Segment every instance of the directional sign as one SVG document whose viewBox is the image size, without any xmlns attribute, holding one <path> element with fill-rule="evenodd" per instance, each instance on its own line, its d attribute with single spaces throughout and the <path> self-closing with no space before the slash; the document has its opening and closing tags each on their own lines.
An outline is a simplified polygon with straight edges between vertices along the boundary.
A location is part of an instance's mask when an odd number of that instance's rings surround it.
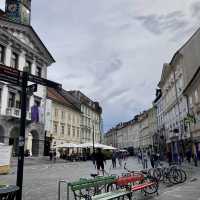
<svg viewBox="0 0 200 200">
<path fill-rule="evenodd" d="M 15 85 L 20 85 L 22 82 L 22 74 L 23 72 L 19 70 L 6 66 L 2 64 L 0 64 L 0 80 L 3 81 L 8 82 Z M 62 85 L 57 83 L 40 77 L 30 74 L 28 74 L 28 81 L 45 86 L 60 90 L 62 87 Z"/>
<path fill-rule="evenodd" d="M 0 80 L 3 81 L 16 85 L 19 85 L 20 83 L 20 71 L 16 69 L 9 67 L 6 66 L 2 64 L 0 64 Z"/>
<path fill-rule="evenodd" d="M 37 84 L 31 84 L 33 85 L 29 85 L 27 88 L 27 95 L 31 95 L 35 92 L 37 91 Z"/>
<path fill-rule="evenodd" d="M 28 74 L 28 81 L 38 84 L 49 87 L 60 90 L 62 87 L 62 85 L 57 83 L 43 78 L 30 74 Z"/>
<path fill-rule="evenodd" d="M 20 188 L 15 199 L 19 200 L 23 199 L 22 198 L 23 174 L 24 162 L 24 140 L 25 136 L 26 120 L 26 110 L 27 98 L 27 94 L 31 94 L 36 91 L 37 91 L 37 84 L 38 84 L 60 90 L 62 89 L 62 85 L 46 79 L 29 74 L 28 72 L 22 71 L 0 64 L 0 81 L 3 81 L 8 82 L 14 85 L 20 86 L 21 90 L 21 120 L 20 125 L 19 146 L 18 164 L 17 171 L 17 185 Z M 28 86 L 28 81 L 35 83 L 35 84 Z"/>
</svg>

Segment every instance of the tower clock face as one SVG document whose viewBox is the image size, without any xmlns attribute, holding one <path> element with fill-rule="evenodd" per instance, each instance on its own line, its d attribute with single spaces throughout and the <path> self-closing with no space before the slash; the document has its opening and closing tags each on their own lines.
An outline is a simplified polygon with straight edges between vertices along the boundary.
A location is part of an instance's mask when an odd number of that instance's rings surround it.
<svg viewBox="0 0 200 200">
<path fill-rule="evenodd" d="M 13 3 L 11 4 L 9 4 L 8 7 L 8 11 L 12 12 L 16 12 L 17 8 L 17 4 Z"/>
</svg>

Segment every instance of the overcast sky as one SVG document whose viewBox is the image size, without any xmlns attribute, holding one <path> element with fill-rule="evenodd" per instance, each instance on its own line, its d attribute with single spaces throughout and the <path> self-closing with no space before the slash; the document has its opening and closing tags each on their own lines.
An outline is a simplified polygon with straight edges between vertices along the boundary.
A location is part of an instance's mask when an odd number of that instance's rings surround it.
<svg viewBox="0 0 200 200">
<path fill-rule="evenodd" d="M 150 107 L 155 96 L 155 90 L 161 75 L 163 63 L 169 62 L 175 52 L 191 35 L 198 28 L 200 21 L 200 1 L 197 0 L 99 0 L 32 0 L 32 25 L 56 60 L 57 62 L 50 67 L 48 71 L 48 78 L 62 83 L 65 90 L 80 90 L 92 99 L 100 102 L 103 109 L 104 129 L 107 130 L 121 121 L 126 121 L 132 119 L 134 115 Z M 4 7 L 4 0 L 0 0 L 0 7 Z"/>
</svg>

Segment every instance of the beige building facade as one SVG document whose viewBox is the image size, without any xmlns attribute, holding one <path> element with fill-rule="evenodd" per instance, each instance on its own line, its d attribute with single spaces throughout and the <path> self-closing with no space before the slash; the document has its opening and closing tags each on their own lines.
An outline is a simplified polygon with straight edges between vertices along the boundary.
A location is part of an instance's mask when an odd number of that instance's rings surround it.
<svg viewBox="0 0 200 200">
<path fill-rule="evenodd" d="M 117 148 L 122 149 L 127 148 L 125 149 L 131 148 L 135 149 L 142 148 L 146 148 L 150 147 L 153 143 L 152 136 L 153 138 L 153 132 L 156 127 L 156 113 L 155 109 L 151 109 L 148 111 L 146 111 L 140 114 L 135 116 L 132 120 L 128 121 L 129 122 L 120 123 L 113 128 L 108 131 L 105 135 L 105 141 L 107 145 L 111 145 Z M 149 115 L 147 114 L 150 113 Z"/>
<path fill-rule="evenodd" d="M 79 103 L 81 107 L 82 116 L 81 117 L 81 126 L 81 143 L 84 143 L 93 142 L 93 137 L 95 143 L 100 143 L 102 139 L 102 109 L 99 104 L 100 103 L 96 102 L 93 101 L 81 92 L 79 91 L 69 91 L 69 92 Z"/>
<path fill-rule="evenodd" d="M 82 114 L 80 108 L 79 108 L 71 102 L 65 98 L 62 94 L 58 92 L 53 89 L 48 89 L 47 98 L 46 122 L 46 124 L 47 137 L 52 137 L 51 147 L 66 143 L 71 143 L 80 144 L 81 140 L 81 118 Z"/>
</svg>

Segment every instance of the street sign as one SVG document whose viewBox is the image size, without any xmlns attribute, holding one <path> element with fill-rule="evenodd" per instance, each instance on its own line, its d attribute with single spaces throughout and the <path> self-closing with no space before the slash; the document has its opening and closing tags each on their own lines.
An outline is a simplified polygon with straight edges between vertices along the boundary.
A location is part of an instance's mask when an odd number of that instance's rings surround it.
<svg viewBox="0 0 200 200">
<path fill-rule="evenodd" d="M 31 95 L 35 92 L 37 91 L 37 84 L 33 84 L 28 86 L 27 87 L 27 95 Z"/>
<path fill-rule="evenodd" d="M 17 193 L 16 200 L 21 200 L 22 198 L 23 174 L 24 164 L 24 147 L 25 143 L 24 143 L 26 124 L 26 110 L 27 98 L 27 94 L 32 94 L 32 93 L 37 91 L 37 84 L 38 84 L 59 90 L 63 89 L 62 88 L 62 85 L 52 81 L 33 75 L 25 71 L 21 71 L 10 67 L 8 67 L 2 64 L 0 64 L 0 81 L 4 81 L 12 84 L 21 87 L 21 120 L 20 125 L 19 146 L 18 164 L 17 171 L 17 185 L 20 189 Z M 28 81 L 35 83 L 35 84 L 28 86 Z"/>
<path fill-rule="evenodd" d="M 28 81 L 38 84 L 49 87 L 60 90 L 62 87 L 62 85 L 57 83 L 43 78 L 30 74 L 28 74 Z"/>
<path fill-rule="evenodd" d="M 20 71 L 16 69 L 9 67 L 6 66 L 2 64 L 0 64 L 0 80 L 3 81 L 16 85 L 20 85 Z"/>
</svg>

